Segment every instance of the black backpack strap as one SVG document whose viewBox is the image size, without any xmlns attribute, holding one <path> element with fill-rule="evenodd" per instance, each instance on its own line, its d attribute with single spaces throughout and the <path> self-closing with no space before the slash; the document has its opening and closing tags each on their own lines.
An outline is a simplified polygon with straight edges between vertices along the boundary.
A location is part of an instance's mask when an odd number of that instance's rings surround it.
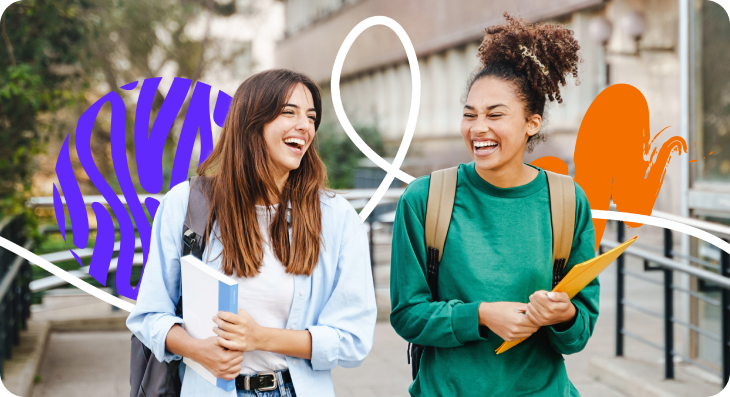
<svg viewBox="0 0 730 397">
<path fill-rule="evenodd" d="M 191 177 L 189 180 L 190 189 L 187 210 L 183 225 L 182 248 L 182 257 L 191 254 L 201 260 L 206 244 L 205 234 L 209 213 L 209 205 L 207 199 L 206 193 L 209 187 L 209 180 L 204 177 Z M 182 316 L 182 290 L 180 296 L 176 309 L 176 316 Z"/>
<path fill-rule="evenodd" d="M 183 227 L 183 255 L 191 254 L 202 260 L 202 254 L 205 248 L 206 242 L 206 229 L 209 213 L 209 206 L 206 194 L 210 183 L 208 179 L 204 177 L 191 177 L 189 180 L 190 187 L 188 205 Z"/>
</svg>

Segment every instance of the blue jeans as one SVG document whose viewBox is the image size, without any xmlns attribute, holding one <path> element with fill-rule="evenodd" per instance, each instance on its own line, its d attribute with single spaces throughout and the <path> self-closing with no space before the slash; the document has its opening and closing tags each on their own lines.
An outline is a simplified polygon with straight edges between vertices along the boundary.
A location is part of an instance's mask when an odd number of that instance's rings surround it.
<svg viewBox="0 0 730 397">
<path fill-rule="evenodd" d="M 273 390 L 269 391 L 247 390 L 237 390 L 237 397 L 297 397 L 294 388 L 293 383 L 283 383 L 281 373 L 276 372 L 278 389 Z"/>
</svg>

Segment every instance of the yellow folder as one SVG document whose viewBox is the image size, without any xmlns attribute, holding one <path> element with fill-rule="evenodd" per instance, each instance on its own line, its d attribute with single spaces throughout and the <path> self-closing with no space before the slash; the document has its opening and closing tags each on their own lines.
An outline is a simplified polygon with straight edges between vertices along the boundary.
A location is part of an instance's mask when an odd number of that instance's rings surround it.
<svg viewBox="0 0 730 397">
<path fill-rule="evenodd" d="M 635 236 L 622 244 L 603 254 L 580 264 L 575 265 L 570 271 L 556 286 L 552 291 L 557 292 L 564 292 L 568 294 L 571 299 L 593 280 L 617 258 L 639 237 Z M 501 354 L 528 338 L 523 338 L 509 342 L 505 342 L 496 350 L 496 354 Z"/>
</svg>

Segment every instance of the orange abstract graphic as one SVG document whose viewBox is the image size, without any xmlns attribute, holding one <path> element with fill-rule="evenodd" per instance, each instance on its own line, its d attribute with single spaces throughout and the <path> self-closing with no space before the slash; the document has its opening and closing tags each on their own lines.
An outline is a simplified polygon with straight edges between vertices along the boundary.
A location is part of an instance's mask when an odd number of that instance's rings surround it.
<svg viewBox="0 0 730 397">
<path fill-rule="evenodd" d="M 598 95 L 587 111 L 581 124 L 574 153 L 575 181 L 584 189 L 592 209 L 599 210 L 608 210 L 612 198 L 618 211 L 650 215 L 663 182 L 666 170 L 672 155 L 687 152 L 687 144 L 681 137 L 675 136 L 668 139 L 659 148 L 651 144 L 668 126 L 651 138 L 649 111 L 647 103 L 642 93 L 632 85 L 618 84 L 607 88 Z M 542 157 L 531 163 L 539 167 L 567 175 L 567 165 L 561 160 L 554 157 Z M 595 219 L 596 244 L 600 243 L 607 220 Z M 638 227 L 642 224 L 626 222 L 629 227 Z"/>
<path fill-rule="evenodd" d="M 556 157 L 552 156 L 544 156 L 532 162 L 531 164 L 537 167 L 544 169 L 549 170 L 553 172 L 565 175 L 569 175 L 569 170 L 567 164 L 562 160 Z"/>
<path fill-rule="evenodd" d="M 697 150 L 696 141 L 693 146 L 693 147 L 695 150 L 695 157 L 697 157 Z M 689 163 L 693 163 L 698 161 L 698 159 L 693 159 L 695 160 L 689 160 Z M 713 154 L 715 152 L 711 151 L 708 155 L 708 156 Z M 707 158 L 705 157 L 707 156 L 703 156 L 703 159 Z"/>
</svg>

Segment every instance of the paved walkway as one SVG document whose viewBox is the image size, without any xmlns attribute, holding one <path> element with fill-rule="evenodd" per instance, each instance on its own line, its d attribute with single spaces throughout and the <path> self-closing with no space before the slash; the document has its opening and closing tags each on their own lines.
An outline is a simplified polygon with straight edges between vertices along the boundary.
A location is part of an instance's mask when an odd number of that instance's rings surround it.
<svg viewBox="0 0 730 397">
<path fill-rule="evenodd" d="M 126 331 L 111 332 L 68 332 L 51 334 L 46 353 L 39 372 L 41 381 L 35 386 L 33 397 L 67 397 L 101 395 L 113 397 L 125 397 L 129 395 L 129 342 L 131 334 Z M 338 367 L 333 371 L 336 395 L 340 396 L 361 397 L 400 396 L 407 397 L 410 380 L 410 368 L 406 361 L 406 342 L 399 337 L 387 322 L 380 322 L 376 325 L 374 348 L 361 367 L 350 369 Z M 587 351 L 566 359 L 570 377 L 583 396 L 608 397 L 620 397 L 624 395 L 607 386 L 589 379 L 586 368 L 591 353 Z"/>
<path fill-rule="evenodd" d="M 125 397 L 129 395 L 129 343 L 130 333 L 125 331 L 116 332 L 85 332 L 51 333 L 48 348 L 40 369 L 40 382 L 35 386 L 33 397 L 61 397 L 103 395 L 113 397 Z M 336 394 L 340 396 L 365 397 L 392 396 L 408 396 L 407 390 L 410 383 L 410 369 L 406 361 L 406 342 L 397 336 L 388 323 L 379 322 L 376 327 L 374 349 L 361 367 L 352 369 L 337 367 L 333 372 Z M 588 379 L 584 367 L 586 360 L 568 360 L 568 365 L 574 367 L 570 375 L 583 396 L 618 397 L 623 395 L 606 386 Z"/>
<path fill-rule="evenodd" d="M 130 333 L 126 331 L 119 332 L 93 332 L 51 333 L 46 354 L 40 368 L 40 382 L 35 385 L 32 397 L 66 397 L 89 396 L 130 397 L 129 377 Z"/>
</svg>

